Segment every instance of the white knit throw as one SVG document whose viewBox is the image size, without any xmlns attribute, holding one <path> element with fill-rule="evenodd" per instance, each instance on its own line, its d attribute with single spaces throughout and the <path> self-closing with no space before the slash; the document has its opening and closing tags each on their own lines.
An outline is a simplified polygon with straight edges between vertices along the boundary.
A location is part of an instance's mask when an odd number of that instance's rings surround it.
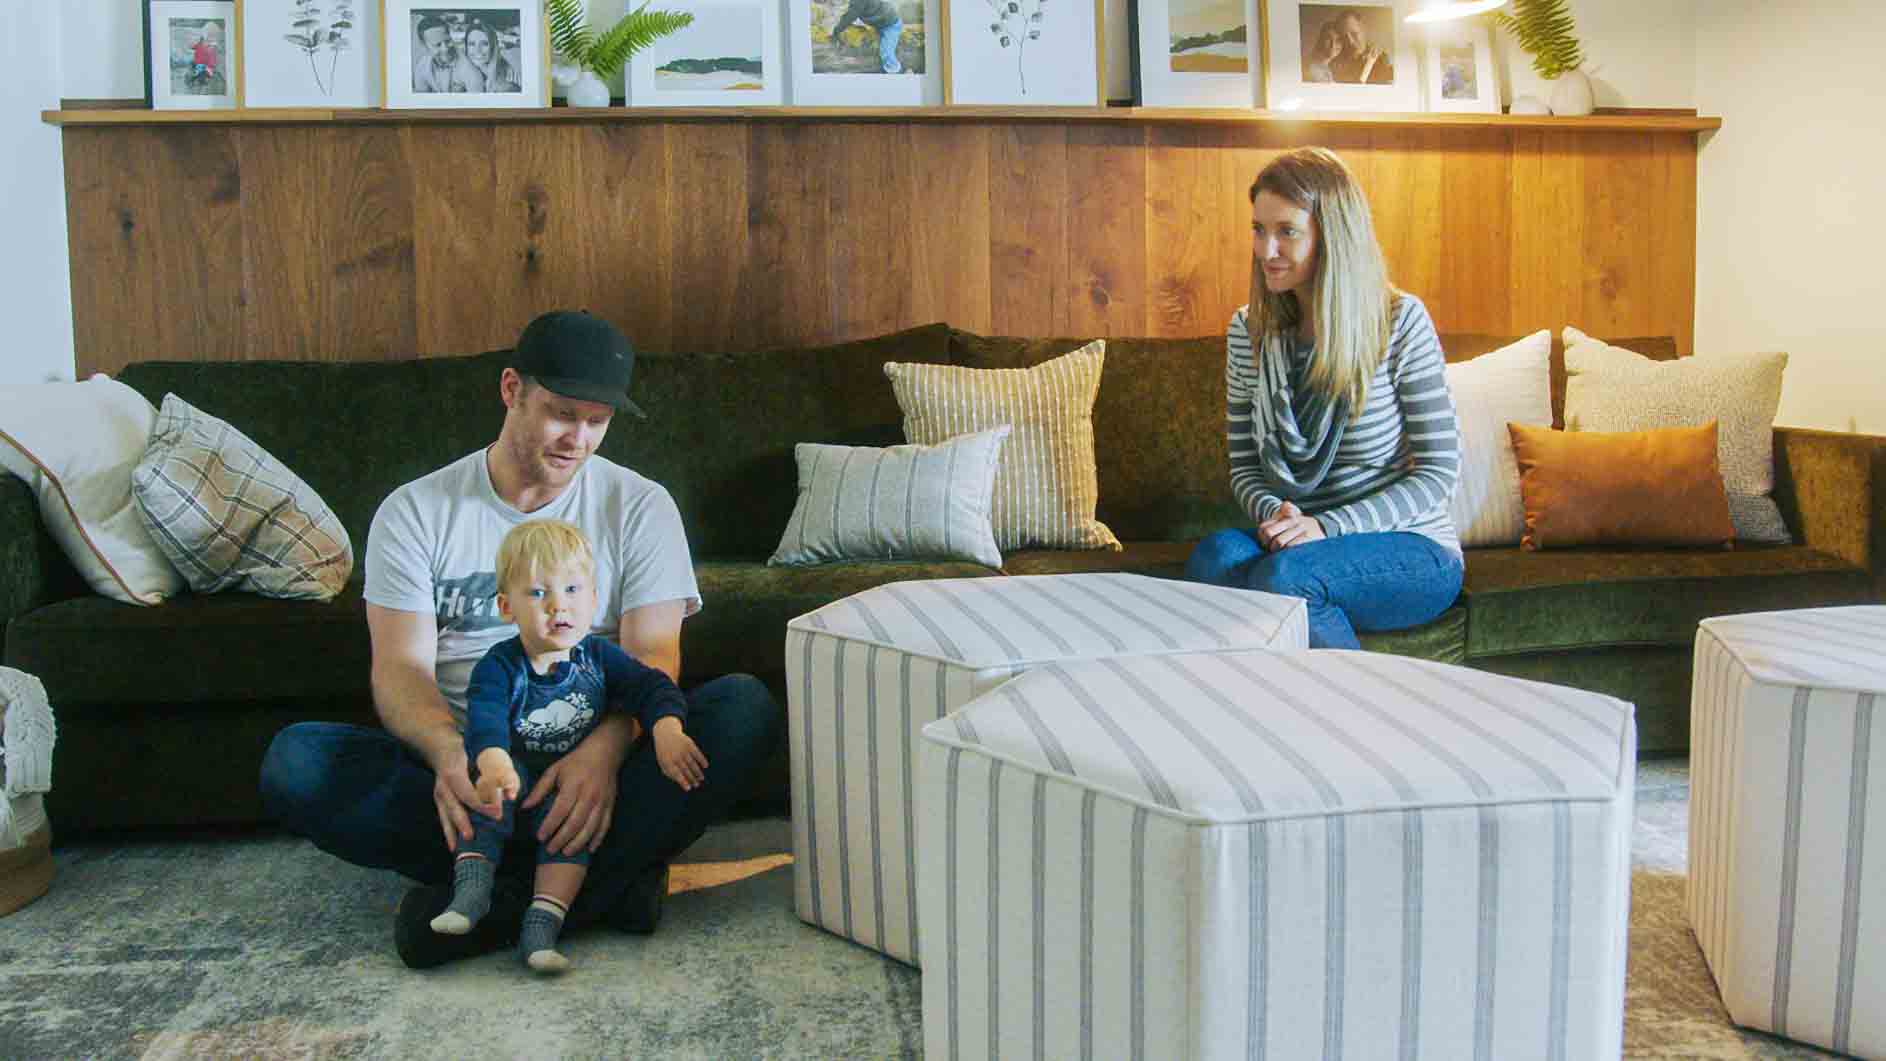
<svg viewBox="0 0 1886 1061">
<path fill-rule="evenodd" d="M 39 794 L 51 790 L 51 759 L 55 736 L 54 719 L 42 684 L 35 677 L 15 669 L 0 667 L 0 737 L 4 744 L 4 771 L 0 788 L 0 849 L 18 846 L 25 841 L 25 835 L 43 823 Z"/>
</svg>

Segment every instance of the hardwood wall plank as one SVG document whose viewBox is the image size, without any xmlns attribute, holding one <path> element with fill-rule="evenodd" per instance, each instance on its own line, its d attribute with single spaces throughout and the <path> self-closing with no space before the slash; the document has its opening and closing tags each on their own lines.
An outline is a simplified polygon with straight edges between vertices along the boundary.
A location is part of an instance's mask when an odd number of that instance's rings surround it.
<svg viewBox="0 0 1886 1061">
<path fill-rule="evenodd" d="M 504 222 L 513 220 L 511 211 L 500 208 L 498 181 L 499 160 L 495 126 L 452 128 L 415 123 L 400 129 L 409 180 L 412 189 L 415 280 L 413 303 L 415 353 L 427 357 L 507 347 L 518 336 L 520 308 L 510 296 L 517 288 L 513 274 L 523 250 L 507 238 Z"/>
<path fill-rule="evenodd" d="M 1652 215 L 1651 249 L 1648 254 L 1651 271 L 1651 325 L 1654 331 L 1675 335 L 1679 357 L 1694 353 L 1695 309 L 1694 293 L 1697 245 L 1697 154 L 1691 138 L 1659 133 L 1653 138 L 1654 164 L 1661 183 L 1653 191 L 1658 207 Z"/>
<path fill-rule="evenodd" d="M 1512 330 L 1508 284 L 1512 248 L 1511 135 L 1507 130 L 1477 130 L 1449 142 L 1442 155 L 1441 267 L 1436 288 L 1423 298 L 1440 331 L 1509 334 Z"/>
<path fill-rule="evenodd" d="M 1585 264 L 1583 254 L 1586 212 L 1584 157 L 1578 148 L 1585 138 L 1557 131 L 1515 131 L 1513 151 L 1509 320 L 1513 333 L 1528 333 L 1545 328 L 1557 335 L 1567 324 L 1585 328 L 1583 298 Z"/>
<path fill-rule="evenodd" d="M 747 253 L 740 279 L 738 301 L 743 309 L 733 333 L 740 348 L 754 348 L 817 343 L 830 334 L 834 288 L 830 253 L 833 223 L 829 167 L 811 164 L 828 144 L 819 126 L 805 124 L 755 125 L 750 139 L 747 172 Z M 846 227 L 843 213 L 835 224 Z"/>
<path fill-rule="evenodd" d="M 1070 128 L 1068 148 L 1069 198 L 1067 203 L 1069 260 L 1066 333 L 1077 336 L 1120 336 L 1144 334 L 1147 309 L 1146 273 L 1147 177 L 1143 131 L 1127 127 L 1094 125 Z"/>
<path fill-rule="evenodd" d="M 1627 133 L 1602 133 L 1581 144 L 1585 173 L 1583 185 L 1587 221 L 1581 255 L 1587 265 L 1583 280 L 1581 329 L 1591 335 L 1648 335 L 1655 327 L 1649 277 L 1651 248 L 1646 243 L 1652 228 L 1652 213 L 1646 191 L 1654 170 L 1649 134 Z"/>
<path fill-rule="evenodd" d="M 587 182 L 587 194 L 576 198 L 570 224 L 582 231 L 583 258 L 574 264 L 583 274 L 561 305 L 588 308 L 619 325 L 639 349 L 661 350 L 671 348 L 674 324 L 673 216 L 668 202 L 668 143 L 665 131 L 658 126 L 597 123 L 572 126 L 579 171 Z M 735 321 L 748 324 L 751 315 L 740 314 Z"/>
<path fill-rule="evenodd" d="M 993 301 L 991 289 L 992 249 L 990 180 L 992 151 L 990 128 L 965 124 L 913 123 L 910 127 L 914 196 L 903 220 L 911 242 L 911 324 L 943 322 L 977 334 L 991 333 Z"/>
<path fill-rule="evenodd" d="M 1368 189 L 1374 225 L 1386 259 L 1392 283 L 1428 301 L 1447 305 L 1442 268 L 1444 253 L 1454 234 L 1442 229 L 1444 177 L 1443 143 L 1452 141 L 1433 135 L 1435 130 L 1375 130 L 1368 153 L 1369 167 Z"/>
<path fill-rule="evenodd" d="M 1060 126 L 1010 124 L 992 127 L 989 172 L 991 330 L 1003 334 L 1063 335 L 1067 329 L 1068 239 L 1066 205 L 1069 199 L 1068 128 Z"/>
<path fill-rule="evenodd" d="M 675 280 L 669 290 L 672 319 L 671 338 L 665 348 L 674 351 L 708 351 L 730 349 L 740 307 L 736 304 L 747 241 L 748 125 L 734 123 L 677 124 L 668 128 L 667 200 L 671 218 L 672 242 L 667 259 Z M 650 342 L 649 349 L 663 349 Z"/>
<path fill-rule="evenodd" d="M 1188 127 L 1157 127 L 1147 130 L 1146 165 L 1147 269 L 1149 296 L 1144 330 L 1150 335 L 1181 336 L 1208 334 L 1223 324 L 1221 309 L 1225 264 L 1220 250 L 1225 218 L 1219 207 L 1226 195 L 1220 164 L 1206 130 Z"/>
<path fill-rule="evenodd" d="M 830 225 L 828 247 L 832 304 L 830 335 L 836 340 L 862 339 L 896 330 L 911 321 L 910 242 L 903 221 L 915 194 L 910 136 L 903 124 L 831 124 L 819 128 L 823 157 L 833 159 L 828 184 Z M 780 281 L 796 284 L 789 271 Z"/>
</svg>

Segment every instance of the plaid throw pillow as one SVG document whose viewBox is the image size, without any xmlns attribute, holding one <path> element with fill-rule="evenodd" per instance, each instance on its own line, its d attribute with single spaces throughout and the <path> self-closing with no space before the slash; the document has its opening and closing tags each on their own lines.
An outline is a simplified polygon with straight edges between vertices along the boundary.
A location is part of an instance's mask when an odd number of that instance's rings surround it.
<svg viewBox="0 0 1886 1061">
<path fill-rule="evenodd" d="M 959 435 L 1011 424 L 1013 431 L 1000 456 L 993 488 L 991 519 L 997 545 L 1003 552 L 1034 547 L 1056 549 L 1121 549 L 1118 539 L 1095 516 L 1098 491 L 1092 411 L 1104 361 L 1105 341 L 1097 340 L 1065 355 L 1027 369 L 975 369 L 949 365 L 888 363 L 884 367 L 904 417 L 904 432 L 909 443 L 931 445 Z"/>
<path fill-rule="evenodd" d="M 350 540 L 336 515 L 304 481 L 240 431 L 171 394 L 165 397 L 148 449 L 133 472 L 132 490 L 138 513 L 160 548 L 198 594 L 241 589 L 271 597 L 329 600 L 344 586 L 354 567 Z"/>
</svg>

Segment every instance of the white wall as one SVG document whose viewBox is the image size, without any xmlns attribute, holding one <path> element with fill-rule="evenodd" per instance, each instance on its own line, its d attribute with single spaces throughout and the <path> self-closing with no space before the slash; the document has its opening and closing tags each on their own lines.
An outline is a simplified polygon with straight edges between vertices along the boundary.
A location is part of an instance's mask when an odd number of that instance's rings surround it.
<svg viewBox="0 0 1886 1061">
<path fill-rule="evenodd" d="M 74 365 L 62 161 L 58 130 L 40 121 L 41 110 L 57 108 L 59 95 L 58 10 L 45 2 L 0 4 L 0 69 L 8 72 L 0 81 L 0 156 L 9 160 L 0 170 L 0 230 L 6 233 L 7 252 L 0 267 L 0 319 L 6 322 L 6 343 L 0 346 L 0 384 L 28 383 L 73 377 Z"/>
<path fill-rule="evenodd" d="M 1697 27 L 1696 105 L 1724 122 L 1700 149 L 1696 350 L 1701 357 L 1713 351 L 1783 350 L 1789 352 L 1779 423 L 1886 435 L 1886 328 L 1880 313 L 1886 305 L 1886 214 L 1878 194 L 1886 161 L 1886 124 L 1881 117 L 1880 42 L 1886 38 L 1886 7 L 1875 0 L 1830 0 L 1784 5 L 1768 0 L 1712 0 Z"/>
</svg>

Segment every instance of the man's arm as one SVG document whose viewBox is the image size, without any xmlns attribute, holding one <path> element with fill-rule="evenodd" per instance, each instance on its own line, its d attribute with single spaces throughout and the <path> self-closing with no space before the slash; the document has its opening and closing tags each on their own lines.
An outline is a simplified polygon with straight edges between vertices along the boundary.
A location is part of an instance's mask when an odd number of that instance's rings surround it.
<svg viewBox="0 0 1886 1061">
<path fill-rule="evenodd" d="M 428 613 L 401 611 L 369 603 L 366 607 L 372 654 L 370 682 L 375 709 L 385 729 L 413 749 L 435 772 L 434 798 L 448 849 L 456 851 L 458 842 L 471 839 L 472 831 L 466 807 L 478 802 L 470 781 L 463 737 L 436 683 L 437 626 L 435 617 Z"/>
<path fill-rule="evenodd" d="M 687 601 L 678 599 L 653 603 L 625 611 L 619 619 L 619 645 L 632 656 L 646 665 L 662 671 L 678 684 L 681 666 L 680 635 L 682 621 L 685 617 Z"/>
</svg>

